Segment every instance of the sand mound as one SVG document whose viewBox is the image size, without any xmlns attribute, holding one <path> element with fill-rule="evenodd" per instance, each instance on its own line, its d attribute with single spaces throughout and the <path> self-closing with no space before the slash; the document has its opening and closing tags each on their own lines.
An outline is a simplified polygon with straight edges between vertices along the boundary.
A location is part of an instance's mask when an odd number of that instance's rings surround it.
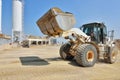
<svg viewBox="0 0 120 80">
<path fill-rule="evenodd" d="M 116 45 L 119 49 L 120 51 L 120 39 L 116 39 L 115 42 Z"/>
</svg>

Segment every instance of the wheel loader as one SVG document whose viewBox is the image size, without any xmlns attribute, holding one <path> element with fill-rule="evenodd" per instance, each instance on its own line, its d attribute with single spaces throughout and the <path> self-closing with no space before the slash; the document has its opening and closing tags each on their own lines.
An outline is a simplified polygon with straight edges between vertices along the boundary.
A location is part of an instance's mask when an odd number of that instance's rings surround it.
<svg viewBox="0 0 120 80">
<path fill-rule="evenodd" d="M 68 42 L 64 44 L 60 47 L 60 51 L 59 52 L 62 59 L 66 60 L 70 60 L 75 59 L 78 64 L 79 65 L 85 67 L 90 67 L 95 65 L 95 63 L 101 59 L 103 59 L 106 63 L 110 63 L 111 64 L 115 62 L 116 62 L 117 58 L 117 54 L 118 52 L 116 47 L 115 46 L 114 41 L 107 37 L 107 31 L 106 26 L 102 23 L 95 22 L 93 23 L 84 24 L 80 29 L 78 28 L 73 28 L 75 24 L 76 21 L 74 16 L 72 13 L 68 12 L 64 12 L 60 9 L 55 7 L 53 8 L 52 8 L 40 18 L 37 22 L 37 24 L 43 34 L 54 37 L 64 37 Z"/>
</svg>

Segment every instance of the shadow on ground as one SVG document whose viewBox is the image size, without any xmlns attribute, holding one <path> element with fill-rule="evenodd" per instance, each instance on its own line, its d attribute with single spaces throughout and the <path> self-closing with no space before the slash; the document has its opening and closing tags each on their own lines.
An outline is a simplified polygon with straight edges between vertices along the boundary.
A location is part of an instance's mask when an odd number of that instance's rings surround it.
<svg viewBox="0 0 120 80">
<path fill-rule="evenodd" d="M 67 64 L 73 65 L 71 66 L 81 67 L 83 66 L 78 65 L 78 64 L 74 58 L 73 60 L 72 60 Z M 103 59 L 99 59 L 95 64 L 108 64 L 110 63 L 106 63 Z"/>
<path fill-rule="evenodd" d="M 21 57 L 19 58 L 21 62 L 22 65 L 27 66 L 37 66 L 48 65 L 49 63 L 43 59 L 40 58 L 35 56 L 29 56 L 25 57 Z"/>
<path fill-rule="evenodd" d="M 80 67 L 80 64 L 79 66 L 75 60 L 74 58 L 73 60 L 71 60 L 68 64 L 72 65 L 73 66 Z"/>
<path fill-rule="evenodd" d="M 64 60 L 60 57 L 48 58 L 42 59 L 36 56 L 29 56 L 25 57 L 21 57 L 19 58 L 21 62 L 22 65 L 27 66 L 38 66 L 49 65 L 49 61 L 66 61 L 68 60 Z M 80 67 L 80 64 L 79 66 L 75 60 L 74 58 L 73 60 L 69 60 L 68 64 L 72 65 L 73 66 Z M 101 59 L 95 63 L 99 64 L 105 64 L 104 60 L 102 59 Z"/>
<path fill-rule="evenodd" d="M 60 57 L 55 57 L 53 58 L 46 58 L 46 60 L 51 61 L 62 61 L 64 60 Z"/>
</svg>

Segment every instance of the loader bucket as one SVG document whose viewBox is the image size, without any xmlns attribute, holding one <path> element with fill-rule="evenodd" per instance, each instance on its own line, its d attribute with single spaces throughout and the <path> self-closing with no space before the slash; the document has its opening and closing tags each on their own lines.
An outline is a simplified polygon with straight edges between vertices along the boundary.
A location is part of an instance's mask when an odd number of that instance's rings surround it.
<svg viewBox="0 0 120 80">
<path fill-rule="evenodd" d="M 61 11 L 59 8 L 53 7 L 55 8 L 52 8 L 46 13 L 37 21 L 37 25 L 38 25 L 42 33 L 49 36 L 54 36 L 59 35 L 64 31 L 66 31 L 70 29 L 74 26 L 75 22 L 75 19 L 72 13 L 66 12 Z"/>
</svg>

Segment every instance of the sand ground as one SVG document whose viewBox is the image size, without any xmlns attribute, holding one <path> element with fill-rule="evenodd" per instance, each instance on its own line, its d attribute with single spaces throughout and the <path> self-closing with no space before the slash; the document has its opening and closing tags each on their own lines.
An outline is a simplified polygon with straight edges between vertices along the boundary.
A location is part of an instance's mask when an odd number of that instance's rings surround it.
<svg viewBox="0 0 120 80">
<path fill-rule="evenodd" d="M 66 61 L 62 60 L 59 56 L 59 46 L 33 46 L 35 47 L 25 48 L 18 48 L 1 50 L 0 53 L 0 80 L 120 80 L 120 55 L 118 55 L 118 59 L 116 63 L 112 64 L 107 64 L 103 62 L 100 62 L 96 63 L 94 67 L 89 67 L 85 68 L 77 65 L 75 61 L 74 60 L 70 61 Z"/>
</svg>

